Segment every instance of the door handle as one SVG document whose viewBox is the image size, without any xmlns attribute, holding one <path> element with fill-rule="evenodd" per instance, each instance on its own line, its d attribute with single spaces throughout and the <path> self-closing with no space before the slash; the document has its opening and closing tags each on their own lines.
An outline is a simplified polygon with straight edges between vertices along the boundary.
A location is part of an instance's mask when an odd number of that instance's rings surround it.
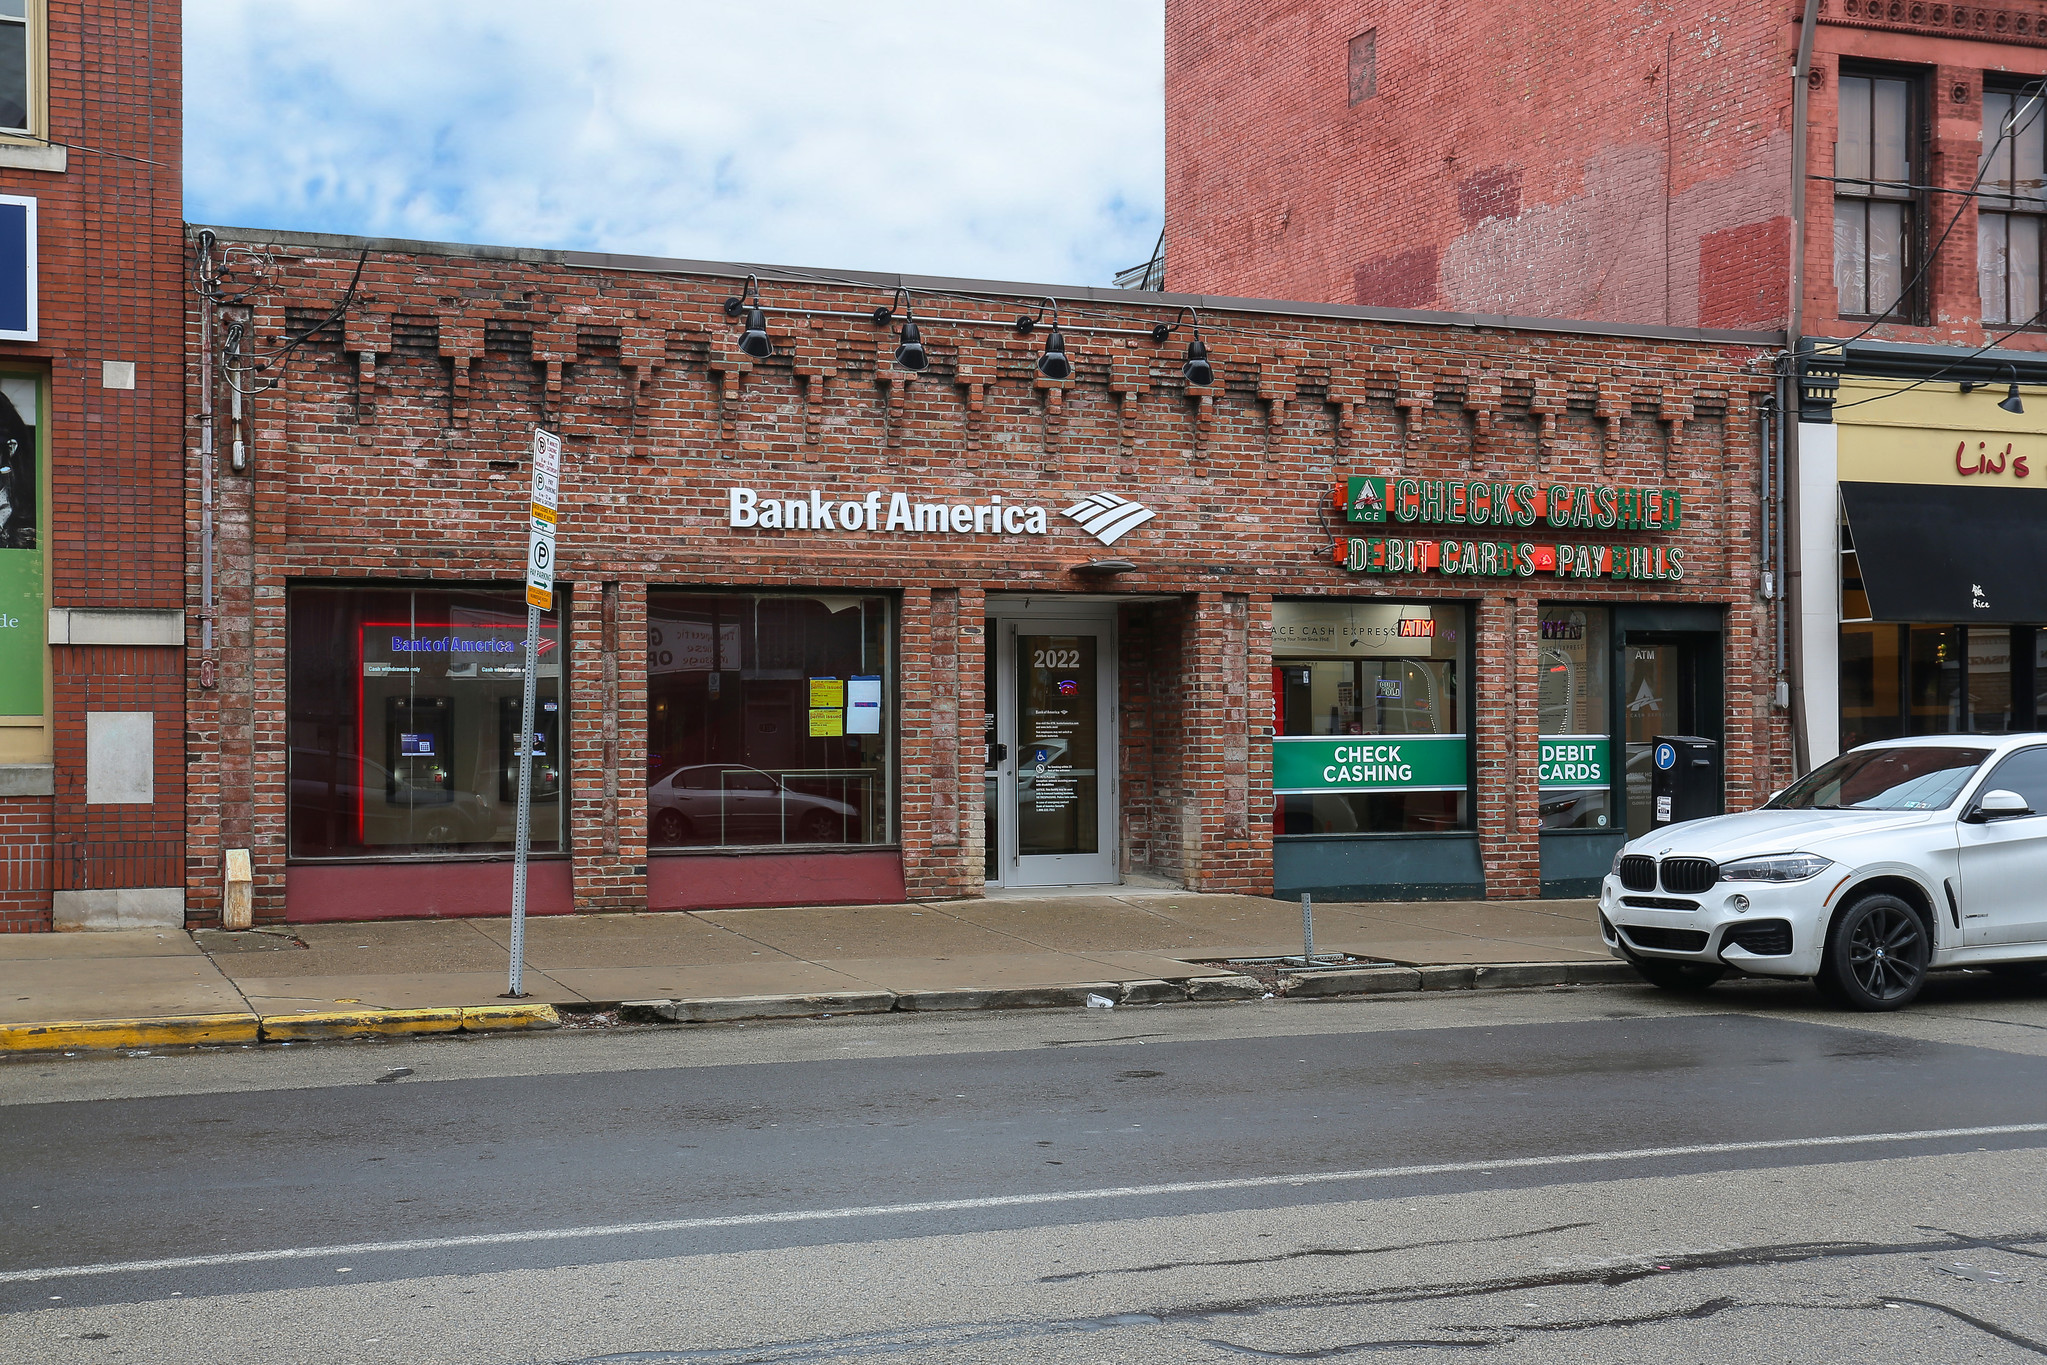
<svg viewBox="0 0 2047 1365">
<path fill-rule="evenodd" d="M 998 763 L 1006 760 L 1009 755 L 1008 745 L 1000 743 L 996 743 L 991 746 L 993 751 L 994 761 Z"/>
</svg>

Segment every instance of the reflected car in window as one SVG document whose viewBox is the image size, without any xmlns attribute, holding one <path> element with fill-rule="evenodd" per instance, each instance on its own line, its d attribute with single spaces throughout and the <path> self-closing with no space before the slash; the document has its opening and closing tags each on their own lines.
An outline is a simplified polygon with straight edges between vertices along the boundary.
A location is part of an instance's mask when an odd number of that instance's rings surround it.
<svg viewBox="0 0 2047 1365">
<path fill-rule="evenodd" d="M 1823 764 L 1756 810 L 1669 825 L 1624 844 L 1600 890 L 1600 930 L 1611 951 L 1656 985 L 1677 990 L 1704 988 L 1733 969 L 1752 975 L 1810 978 L 1825 996 L 1860 1010 L 1896 1009 L 1916 997 L 1932 969 L 1974 967 L 2033 981 L 2047 969 L 2047 733 L 1929 736 L 1863 745 Z"/>
<path fill-rule="evenodd" d="M 657 846 L 707 846 L 843 843 L 857 840 L 861 826 L 859 811 L 847 802 L 794 788 L 788 781 L 758 769 L 736 764 L 689 765 L 651 781 L 648 792 L 650 841 Z"/>
</svg>

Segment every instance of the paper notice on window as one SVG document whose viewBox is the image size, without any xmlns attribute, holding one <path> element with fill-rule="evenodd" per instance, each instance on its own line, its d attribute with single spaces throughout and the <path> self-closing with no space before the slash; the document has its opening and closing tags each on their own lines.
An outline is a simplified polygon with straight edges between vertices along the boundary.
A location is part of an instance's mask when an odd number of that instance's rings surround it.
<svg viewBox="0 0 2047 1365">
<path fill-rule="evenodd" d="M 844 680 L 833 677 L 815 677 L 809 679 L 809 704 L 812 709 L 841 709 L 846 705 Z"/>
<path fill-rule="evenodd" d="M 846 733 L 845 722 L 845 712 L 840 708 L 824 708 L 812 707 L 809 712 L 809 737 L 839 737 Z"/>
<path fill-rule="evenodd" d="M 881 679 L 878 675 L 868 676 L 855 676 L 849 678 L 847 686 L 847 711 L 845 733 L 855 735 L 877 735 L 881 733 Z"/>
</svg>

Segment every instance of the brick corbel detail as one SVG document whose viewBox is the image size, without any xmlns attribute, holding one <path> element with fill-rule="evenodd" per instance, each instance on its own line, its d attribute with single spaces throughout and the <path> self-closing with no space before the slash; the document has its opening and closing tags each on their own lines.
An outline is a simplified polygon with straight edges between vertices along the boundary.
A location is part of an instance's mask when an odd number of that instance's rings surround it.
<svg viewBox="0 0 2047 1365">
<path fill-rule="evenodd" d="M 966 445 L 970 463 L 977 465 L 982 446 L 987 391 L 996 381 L 999 365 L 998 352 L 970 338 L 962 338 L 955 355 L 954 384 L 964 392 Z"/>
<path fill-rule="evenodd" d="M 804 458 L 807 463 L 820 460 L 825 405 L 830 381 L 839 375 L 836 339 L 824 333 L 822 319 L 810 318 L 808 327 L 798 329 L 793 338 L 795 374 L 802 380 L 804 388 Z"/>
<path fill-rule="evenodd" d="M 1259 362 L 1258 397 L 1267 404 L 1267 420 L 1265 436 L 1265 454 L 1268 461 L 1279 459 L 1283 452 L 1284 439 L 1287 431 L 1289 405 L 1298 395 L 1297 369 L 1299 357 L 1289 348 L 1281 347 L 1262 357 Z"/>
<path fill-rule="evenodd" d="M 576 323 L 574 319 L 558 318 L 545 326 L 536 325 L 532 333 L 532 355 L 534 362 L 545 367 L 545 379 L 542 404 L 543 412 L 550 419 L 559 422 L 563 406 L 563 366 L 574 363 L 576 356 Z"/>
<path fill-rule="evenodd" d="M 459 427 L 467 424 L 474 366 L 482 361 L 484 353 L 484 324 L 481 318 L 458 313 L 443 313 L 438 316 L 439 354 L 451 362 L 451 423 Z"/>
<path fill-rule="evenodd" d="M 1119 447 L 1124 455 L 1136 454 L 1136 421 L 1143 398 L 1151 388 L 1151 347 L 1140 350 L 1138 344 L 1127 341 L 1109 350 L 1110 366 L 1109 389 L 1118 401 Z"/>
<path fill-rule="evenodd" d="M 358 375 L 357 423 L 367 425 L 375 420 L 377 374 L 379 357 L 391 351 L 390 316 L 384 313 L 351 313 L 344 318 L 344 348 L 357 359 Z M 369 439 L 365 433 L 359 439 Z"/>
<path fill-rule="evenodd" d="M 722 332 L 711 332 L 708 337 L 707 369 L 717 387 L 720 446 L 720 458 L 733 458 L 736 438 L 737 406 L 741 398 L 745 377 L 753 368 L 753 360 L 738 351 L 730 336 Z"/>
</svg>

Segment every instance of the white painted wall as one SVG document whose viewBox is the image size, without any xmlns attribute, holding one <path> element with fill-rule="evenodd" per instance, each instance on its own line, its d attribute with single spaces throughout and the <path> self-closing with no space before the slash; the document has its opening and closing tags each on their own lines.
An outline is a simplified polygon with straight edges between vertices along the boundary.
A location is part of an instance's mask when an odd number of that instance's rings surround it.
<svg viewBox="0 0 2047 1365">
<path fill-rule="evenodd" d="M 1831 424 L 1799 424 L 1797 561 L 1801 579 L 1800 611 L 1796 626 L 1800 633 L 1805 736 L 1810 764 L 1816 767 L 1839 753 L 1839 642 L 1840 562 L 1837 428 Z"/>
</svg>

